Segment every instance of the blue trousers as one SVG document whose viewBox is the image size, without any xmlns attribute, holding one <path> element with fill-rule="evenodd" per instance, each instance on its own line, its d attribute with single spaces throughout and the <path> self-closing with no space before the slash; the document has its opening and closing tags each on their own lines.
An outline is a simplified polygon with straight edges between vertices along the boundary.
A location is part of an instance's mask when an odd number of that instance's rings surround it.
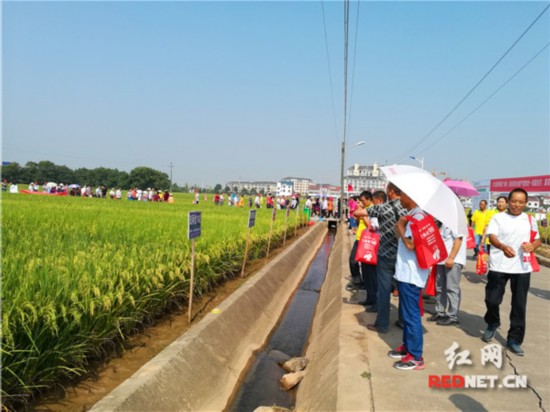
<svg viewBox="0 0 550 412">
<path fill-rule="evenodd" d="M 476 255 L 477 255 L 479 251 L 481 245 L 481 243 L 482 235 L 475 234 L 475 239 L 476 245 L 474 249 L 475 256 Z"/>
<path fill-rule="evenodd" d="M 402 314 L 404 327 L 403 330 L 403 343 L 409 354 L 413 356 L 415 360 L 421 360 L 423 351 L 423 334 L 421 317 L 419 304 L 420 294 L 423 289 L 413 284 L 402 282 L 398 282 L 398 287 L 400 303 L 400 310 Z"/>
</svg>

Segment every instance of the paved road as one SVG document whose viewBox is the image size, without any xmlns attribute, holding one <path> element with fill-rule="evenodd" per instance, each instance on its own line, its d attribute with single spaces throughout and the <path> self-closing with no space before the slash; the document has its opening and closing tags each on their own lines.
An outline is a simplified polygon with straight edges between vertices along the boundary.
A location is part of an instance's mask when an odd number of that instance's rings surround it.
<svg viewBox="0 0 550 412">
<path fill-rule="evenodd" d="M 386 356 L 388 350 L 401 344 L 402 331 L 393 325 L 389 334 L 378 334 L 363 327 L 374 321 L 375 315 L 362 311 L 362 307 L 353 303 L 364 298 L 363 292 L 353 293 L 343 290 L 344 308 L 341 333 L 354 337 L 363 353 L 357 353 L 357 362 L 362 362 L 367 369 L 361 378 L 356 373 L 348 375 L 346 379 L 355 380 L 348 385 L 349 390 L 358 391 L 357 396 L 369 397 L 370 409 L 378 411 L 446 411 L 451 410 L 474 411 L 550 411 L 550 269 L 543 266 L 541 272 L 532 275 L 527 307 L 527 331 L 524 343 L 525 357 L 519 357 L 505 350 L 511 292 L 508 286 L 501 309 L 502 325 L 492 343 L 502 344 L 502 365 L 499 369 L 491 362 L 482 363 L 482 350 L 488 345 L 480 339 L 486 325 L 483 319 L 485 310 L 484 295 L 486 276 L 476 275 L 474 263 L 470 256 L 461 281 L 462 301 L 460 312 L 460 327 L 445 327 L 426 322 L 424 316 L 424 354 L 426 369 L 421 371 L 398 371 L 391 366 L 394 360 Z M 496 375 L 495 388 L 429 388 L 430 375 L 455 375 L 468 376 L 490 385 L 490 378 L 481 377 Z M 455 341 L 459 346 L 455 353 L 468 351 L 472 365 L 455 365 L 451 371 L 444 353 Z M 510 375 L 525 376 L 527 380 L 527 387 L 514 389 L 502 387 L 505 378 Z M 396 320 L 398 299 L 392 298 L 392 324 Z M 427 304 L 424 308 L 429 312 L 433 312 L 434 304 Z M 516 378 L 512 377 L 506 382 L 513 383 Z"/>
</svg>

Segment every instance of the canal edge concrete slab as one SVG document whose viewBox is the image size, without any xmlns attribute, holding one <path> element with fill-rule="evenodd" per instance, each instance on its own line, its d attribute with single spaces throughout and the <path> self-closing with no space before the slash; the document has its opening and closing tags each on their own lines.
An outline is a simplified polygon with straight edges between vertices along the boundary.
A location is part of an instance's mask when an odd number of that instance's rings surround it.
<svg viewBox="0 0 550 412">
<path fill-rule="evenodd" d="M 311 260 L 320 246 L 326 233 L 326 225 L 316 224 L 304 235 L 251 278 L 219 306 L 220 314 L 209 314 L 179 338 L 93 407 L 92 411 L 206 411 L 223 410 L 253 352 L 259 349 L 278 320 L 289 297 L 299 284 Z"/>
</svg>

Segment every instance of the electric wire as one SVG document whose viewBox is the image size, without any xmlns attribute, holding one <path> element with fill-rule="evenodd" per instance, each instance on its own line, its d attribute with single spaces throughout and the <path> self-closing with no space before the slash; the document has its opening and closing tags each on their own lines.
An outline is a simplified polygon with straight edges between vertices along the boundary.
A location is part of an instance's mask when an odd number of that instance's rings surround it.
<svg viewBox="0 0 550 412">
<path fill-rule="evenodd" d="M 330 56 L 329 52 L 327 31 L 325 13 L 324 4 L 323 0 L 321 2 L 323 21 L 324 31 L 325 45 L 326 53 L 329 78 L 331 98 L 333 116 L 335 132 L 335 136 L 339 135 L 338 134 L 338 129 L 336 112 L 334 95 L 332 77 L 332 73 L 330 61 Z"/>
<path fill-rule="evenodd" d="M 421 144 L 435 132 L 443 122 L 449 118 L 456 110 L 473 92 L 498 65 L 527 33 L 542 16 L 550 7 L 549 3 L 534 20 L 530 24 L 514 42 L 506 51 L 471 89 L 430 131 L 430 132 L 423 137 L 410 148 L 402 157 L 404 158 Z"/>
<path fill-rule="evenodd" d="M 442 140 L 457 128 L 472 115 L 478 110 L 487 102 L 493 97 L 503 88 L 514 78 L 521 72 L 533 61 L 549 46 L 550 46 L 550 42 L 549 42 L 539 50 L 533 57 L 511 76 L 499 87 L 488 97 L 483 101 L 459 122 L 444 134 L 437 139 L 428 146 L 423 150 L 418 153 L 422 154 L 431 148 Z"/>
</svg>

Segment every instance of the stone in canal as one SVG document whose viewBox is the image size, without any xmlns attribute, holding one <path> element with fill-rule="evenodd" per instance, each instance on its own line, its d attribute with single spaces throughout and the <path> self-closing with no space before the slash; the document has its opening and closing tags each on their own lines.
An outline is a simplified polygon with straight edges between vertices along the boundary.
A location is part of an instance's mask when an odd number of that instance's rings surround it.
<svg viewBox="0 0 550 412">
<path fill-rule="evenodd" d="M 296 372 L 301 371 L 306 368 L 306 367 L 308 363 L 308 359 L 305 357 L 295 357 L 285 362 L 282 366 L 285 371 L 290 372 Z"/>
<path fill-rule="evenodd" d="M 291 409 L 283 408 L 285 407 L 271 406 L 259 406 L 261 407 L 257 407 L 253 412 L 291 412 Z"/>
<path fill-rule="evenodd" d="M 305 375 L 305 371 L 297 371 L 299 372 L 290 373 L 283 375 L 283 376 L 280 380 L 280 382 L 285 390 L 289 390 L 295 386 L 302 380 Z"/>
</svg>

